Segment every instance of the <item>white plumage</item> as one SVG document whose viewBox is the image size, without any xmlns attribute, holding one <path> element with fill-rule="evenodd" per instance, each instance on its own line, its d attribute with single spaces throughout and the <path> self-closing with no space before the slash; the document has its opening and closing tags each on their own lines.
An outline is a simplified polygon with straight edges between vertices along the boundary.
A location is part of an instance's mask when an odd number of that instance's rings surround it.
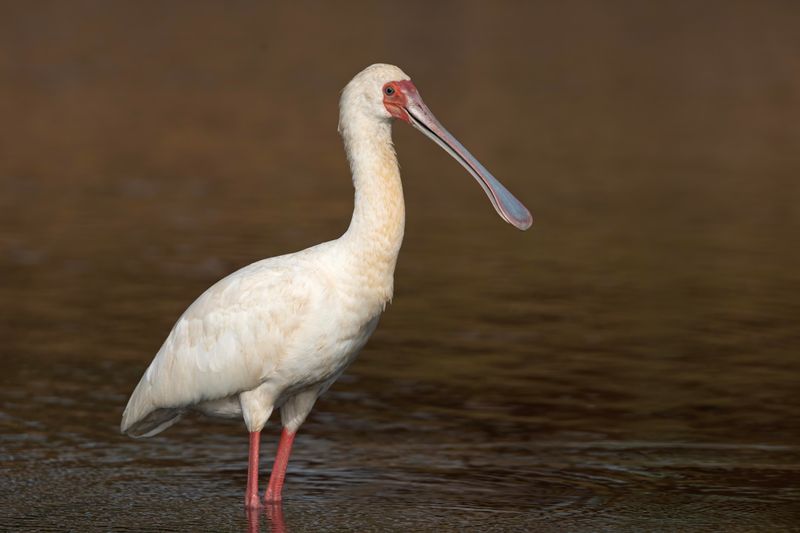
<svg viewBox="0 0 800 533">
<path fill-rule="evenodd" d="M 123 417 L 122 427 L 125 432 L 150 436 L 175 422 L 181 414 L 174 409 L 190 407 L 211 414 L 235 416 L 243 415 L 250 431 L 261 430 L 274 405 L 279 407 L 295 393 L 316 387 L 327 387 L 344 369 L 372 331 L 383 303 L 379 295 L 371 295 L 372 305 L 361 307 L 353 296 L 363 290 L 355 276 L 342 276 L 351 270 L 341 263 L 347 259 L 333 241 L 293 254 L 264 260 L 237 271 L 213 286 L 191 305 L 178 321 L 134 392 Z M 250 409 L 242 409 L 237 394 L 257 390 L 260 394 Z M 295 430 L 306 413 L 295 413 Z"/>
<path fill-rule="evenodd" d="M 257 505 L 258 435 L 275 408 L 280 408 L 288 449 L 284 449 L 286 461 L 293 437 L 317 400 L 354 359 L 376 327 L 380 315 L 392 295 L 394 270 L 404 231 L 404 205 L 399 170 L 391 140 L 391 120 L 398 117 L 416 127 L 452 153 L 482 185 L 502 217 L 523 230 L 531 224 L 527 210 L 445 131 L 429 112 L 406 74 L 392 65 L 372 65 L 356 76 L 344 89 L 340 104 L 340 126 L 356 188 L 354 213 L 349 228 L 341 238 L 296 253 L 258 261 L 222 279 L 200 296 L 180 317 L 134 391 L 122 417 L 121 430 L 133 436 L 149 437 L 174 424 L 188 409 L 214 416 L 242 417 L 251 435 L 250 472 L 246 502 L 249 507 Z M 283 477 L 280 453 L 266 497 L 279 501 Z"/>
</svg>

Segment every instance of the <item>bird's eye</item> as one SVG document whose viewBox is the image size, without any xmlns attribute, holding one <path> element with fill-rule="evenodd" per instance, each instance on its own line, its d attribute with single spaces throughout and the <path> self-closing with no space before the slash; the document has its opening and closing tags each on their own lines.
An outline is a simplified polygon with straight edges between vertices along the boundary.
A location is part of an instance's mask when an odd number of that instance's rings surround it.
<svg viewBox="0 0 800 533">
<path fill-rule="evenodd" d="M 384 92 L 387 96 L 391 96 L 395 93 L 395 89 L 392 87 L 390 86 L 388 86 L 384 88 Z"/>
</svg>

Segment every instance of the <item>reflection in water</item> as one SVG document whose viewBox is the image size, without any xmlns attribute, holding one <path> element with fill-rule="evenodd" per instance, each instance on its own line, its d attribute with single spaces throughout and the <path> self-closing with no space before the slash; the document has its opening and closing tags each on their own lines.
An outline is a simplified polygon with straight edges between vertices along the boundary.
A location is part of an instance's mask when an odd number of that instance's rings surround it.
<svg viewBox="0 0 800 533">
<path fill-rule="evenodd" d="M 286 533 L 286 528 L 283 513 L 282 504 L 279 502 L 270 502 L 263 507 L 255 509 L 249 507 L 245 510 L 247 517 L 247 529 L 249 533 L 256 533 L 261 531 L 260 524 L 261 514 L 265 515 L 267 519 L 269 531 L 273 533 Z"/>
<path fill-rule="evenodd" d="M 271 502 L 266 504 L 264 510 L 269 521 L 270 527 L 270 531 L 273 533 L 283 533 L 286 531 L 281 502 Z"/>
<path fill-rule="evenodd" d="M 798 392 L 799 197 L 800 85 L 794 7 L 786 3 L 725 2 L 725 9 L 675 4 L 516 4 L 497 10 L 444 3 L 420 16 L 413 6 L 391 15 L 398 26 L 385 24 L 378 4 L 366 3 L 341 22 L 339 8 L 318 6 L 326 23 L 317 25 L 305 7 L 236 6 L 120 3 L 90 13 L 69 3 L 7 13 L 0 19 L 4 56 L 0 62 L 0 325 L 0 528 L 12 530 L 237 531 L 267 526 L 293 531 L 384 530 L 787 530 L 800 522 Z M 177 316 L 203 288 L 240 265 L 339 236 L 348 219 L 353 195 L 335 126 L 337 93 L 353 72 L 372 60 L 351 44 L 357 33 L 424 84 L 426 99 L 482 161 L 537 213 L 538 226 L 522 235 L 500 223 L 459 167 L 410 132 L 397 131 L 409 216 L 393 303 L 360 359 L 320 402 L 297 437 L 282 507 L 248 517 L 242 512 L 241 489 L 245 485 L 247 440 L 241 426 L 197 418 L 147 442 L 118 436 L 118 422 L 128 394 Z M 278 430 L 264 440 L 264 456 L 273 454 Z M 413 23 L 413 40 L 401 27 Z"/>
<path fill-rule="evenodd" d="M 260 515 L 265 510 L 258 508 L 245 507 L 245 512 L 247 516 L 248 526 L 248 533 L 256 533 L 260 531 Z"/>
</svg>

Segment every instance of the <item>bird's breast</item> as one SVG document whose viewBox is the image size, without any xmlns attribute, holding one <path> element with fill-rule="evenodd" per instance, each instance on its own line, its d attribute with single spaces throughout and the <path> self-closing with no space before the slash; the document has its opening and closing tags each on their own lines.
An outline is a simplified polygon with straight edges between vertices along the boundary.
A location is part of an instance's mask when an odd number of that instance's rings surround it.
<svg viewBox="0 0 800 533">
<path fill-rule="evenodd" d="M 351 292 L 341 292 L 316 303 L 314 311 L 307 315 L 307 320 L 287 345 L 285 354 L 282 358 L 276 373 L 270 378 L 278 380 L 286 391 L 297 391 L 320 385 L 328 385 L 340 375 L 353 361 L 364 346 L 376 328 L 383 308 L 374 298 L 367 298 L 355 290 Z"/>
</svg>

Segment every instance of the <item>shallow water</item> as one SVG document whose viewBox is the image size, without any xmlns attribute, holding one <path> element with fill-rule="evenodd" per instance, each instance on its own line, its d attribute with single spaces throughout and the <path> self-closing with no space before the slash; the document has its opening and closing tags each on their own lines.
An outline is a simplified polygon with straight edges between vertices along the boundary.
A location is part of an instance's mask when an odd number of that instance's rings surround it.
<svg viewBox="0 0 800 533">
<path fill-rule="evenodd" d="M 560 6 L 510 3 L 491 11 L 469 2 L 392 11 L 390 4 L 367 3 L 345 16 L 332 8 L 317 21 L 302 6 L 273 9 L 247 4 L 145 7 L 138 3 L 10 11 L 0 23 L 0 113 L 0 339 L 0 530 L 234 531 L 509 530 L 791 530 L 800 522 L 800 268 L 800 186 L 800 74 L 799 10 L 786 3 L 725 3 L 691 7 L 577 3 Z M 397 271 L 395 300 L 359 360 L 319 403 L 297 437 L 282 505 L 248 517 L 242 507 L 248 440 L 242 424 L 189 418 L 153 440 L 137 441 L 118 435 L 119 420 L 128 395 L 179 313 L 213 281 L 250 262 L 336 237 L 346 226 L 353 197 L 336 129 L 336 95 L 352 74 L 378 56 L 409 70 L 433 111 L 535 214 L 534 228 L 521 234 L 499 221 L 473 180 L 441 151 L 409 128 L 395 128 L 409 211 L 406 238 Z M 262 487 L 279 432 L 273 423 L 264 433 Z M 351 37 L 356 27 L 377 49 L 368 51 Z"/>
</svg>

